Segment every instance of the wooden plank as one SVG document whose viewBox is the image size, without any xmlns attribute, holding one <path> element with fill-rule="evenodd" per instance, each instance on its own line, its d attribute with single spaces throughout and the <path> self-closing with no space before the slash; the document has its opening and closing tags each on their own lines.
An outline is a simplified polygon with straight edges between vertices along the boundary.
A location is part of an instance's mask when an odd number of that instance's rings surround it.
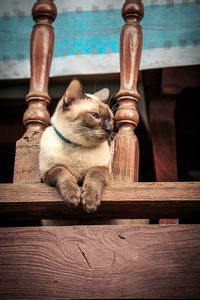
<svg viewBox="0 0 200 300">
<path fill-rule="evenodd" d="M 124 298 L 141 299 L 183 299 L 187 298 L 194 299 L 200 299 L 200 225 L 140 225 L 136 226 L 84 226 L 52 227 L 0 228 L 0 299 L 7 299 L 114 299 Z"/>
<path fill-rule="evenodd" d="M 107 188 L 102 196 L 102 203 L 97 213 L 89 214 L 84 213 L 81 207 L 75 208 L 69 208 L 63 200 L 55 188 L 47 186 L 46 184 L 0 184 L 0 219 L 20 219 L 77 218 L 150 218 L 198 218 L 200 214 L 200 182 L 167 182 L 140 183 L 136 182 L 128 185 L 120 185 L 114 184 Z"/>
</svg>

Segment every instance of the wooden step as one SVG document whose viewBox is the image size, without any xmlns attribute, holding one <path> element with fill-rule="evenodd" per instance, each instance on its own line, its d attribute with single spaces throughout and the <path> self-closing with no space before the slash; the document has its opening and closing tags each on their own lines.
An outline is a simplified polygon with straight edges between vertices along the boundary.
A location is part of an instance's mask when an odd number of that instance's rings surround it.
<svg viewBox="0 0 200 300">
<path fill-rule="evenodd" d="M 0 299 L 118 299 L 200 299 L 200 225 L 153 225 L 107 226 L 74 226 L 10 228 L 0 228 Z"/>
<path fill-rule="evenodd" d="M 36 184 L 0 184 L 0 219 L 50 219 L 67 218 L 69 219 L 78 218 L 147 218 L 151 219 L 158 218 L 198 218 L 200 215 L 200 182 L 151 182 L 139 183 L 137 182 L 129 185 L 121 184 L 113 184 L 106 188 L 102 196 L 102 202 L 100 207 L 96 213 L 88 214 L 83 212 L 81 206 L 77 208 L 70 208 L 62 199 L 57 190 L 42 183 Z"/>
</svg>

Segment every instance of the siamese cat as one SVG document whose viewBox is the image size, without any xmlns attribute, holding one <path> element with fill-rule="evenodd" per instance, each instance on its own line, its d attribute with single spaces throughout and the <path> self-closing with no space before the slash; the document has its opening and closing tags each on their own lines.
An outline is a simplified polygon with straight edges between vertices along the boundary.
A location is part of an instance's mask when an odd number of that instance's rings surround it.
<svg viewBox="0 0 200 300">
<path fill-rule="evenodd" d="M 103 102 L 107 100 L 109 96 L 109 89 L 104 89 L 92 95 L 84 93 L 81 82 L 75 78 L 70 83 L 64 95 L 59 102 L 51 119 L 51 126 L 47 127 L 43 133 L 41 140 L 39 162 L 42 180 L 46 183 L 57 187 L 65 201 L 71 206 L 78 206 L 82 201 L 83 209 L 88 213 L 96 211 L 100 203 L 103 189 L 108 183 L 110 179 L 109 166 L 110 156 L 110 147 L 108 141 L 110 139 L 113 129 L 113 114 L 108 105 Z"/>
</svg>

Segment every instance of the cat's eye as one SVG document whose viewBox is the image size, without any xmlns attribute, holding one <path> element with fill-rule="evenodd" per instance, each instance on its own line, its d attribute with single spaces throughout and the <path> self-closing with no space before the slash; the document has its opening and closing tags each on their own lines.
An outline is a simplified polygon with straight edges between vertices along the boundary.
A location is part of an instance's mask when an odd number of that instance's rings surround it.
<svg viewBox="0 0 200 300">
<path fill-rule="evenodd" d="M 89 113 L 96 119 L 99 119 L 100 117 L 98 113 L 93 112 Z"/>
</svg>

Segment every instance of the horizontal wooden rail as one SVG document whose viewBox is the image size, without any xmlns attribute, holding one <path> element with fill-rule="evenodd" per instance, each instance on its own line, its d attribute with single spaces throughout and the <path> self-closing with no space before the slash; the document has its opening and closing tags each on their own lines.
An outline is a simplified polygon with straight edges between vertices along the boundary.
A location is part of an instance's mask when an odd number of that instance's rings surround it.
<svg viewBox="0 0 200 300">
<path fill-rule="evenodd" d="M 49 219 L 66 218 L 70 219 L 77 218 L 149 218 L 198 218 L 200 215 L 200 182 L 172 182 L 140 183 L 136 182 L 128 185 L 120 185 L 114 184 L 107 188 L 102 196 L 102 202 L 100 207 L 96 213 L 88 214 L 84 213 L 81 207 L 75 208 L 71 208 L 64 202 L 56 189 L 43 184 L 0 184 L 0 219 Z"/>
<path fill-rule="evenodd" d="M 0 299 L 7 299 L 119 299 L 200 299 L 200 224 L 195 225 L 167 225 L 99 226 L 76 226 L 9 228 L 0 228 Z"/>
</svg>

